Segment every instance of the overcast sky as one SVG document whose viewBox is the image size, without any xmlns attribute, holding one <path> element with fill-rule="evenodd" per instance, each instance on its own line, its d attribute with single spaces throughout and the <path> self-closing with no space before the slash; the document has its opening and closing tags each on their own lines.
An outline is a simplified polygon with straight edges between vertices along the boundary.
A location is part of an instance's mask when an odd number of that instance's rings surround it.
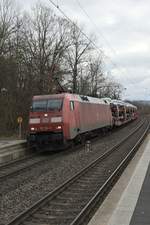
<svg viewBox="0 0 150 225">
<path fill-rule="evenodd" d="M 87 34 L 91 33 L 96 35 L 99 48 L 101 48 L 108 57 L 109 58 L 105 58 L 105 64 L 115 78 L 115 80 L 123 85 L 126 90 L 124 90 L 123 98 L 134 99 L 139 99 L 150 100 L 150 0 L 77 0 L 54 0 L 54 2 L 60 6 L 67 16 L 76 21 L 84 28 Z M 21 0 L 16 0 L 23 8 L 29 10 L 38 0 L 25 0 L 24 2 Z M 40 0 L 45 4 L 53 9 L 56 14 L 57 9 L 53 7 L 49 0 Z M 84 13 L 85 10 L 89 17 Z M 118 65 L 114 68 L 113 64 Z"/>
</svg>

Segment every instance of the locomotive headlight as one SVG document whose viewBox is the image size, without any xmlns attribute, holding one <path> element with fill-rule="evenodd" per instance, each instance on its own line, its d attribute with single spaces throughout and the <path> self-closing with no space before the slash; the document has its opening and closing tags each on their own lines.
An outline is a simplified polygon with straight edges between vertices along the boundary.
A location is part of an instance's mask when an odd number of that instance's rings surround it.
<svg viewBox="0 0 150 225">
<path fill-rule="evenodd" d="M 52 123 L 62 122 L 62 117 L 52 117 L 51 120 Z"/>
<path fill-rule="evenodd" d="M 56 129 L 61 130 L 62 128 L 62 126 L 57 126 Z"/>
<path fill-rule="evenodd" d="M 37 131 L 37 128 L 36 127 L 32 127 L 31 126 L 30 131 Z"/>
</svg>

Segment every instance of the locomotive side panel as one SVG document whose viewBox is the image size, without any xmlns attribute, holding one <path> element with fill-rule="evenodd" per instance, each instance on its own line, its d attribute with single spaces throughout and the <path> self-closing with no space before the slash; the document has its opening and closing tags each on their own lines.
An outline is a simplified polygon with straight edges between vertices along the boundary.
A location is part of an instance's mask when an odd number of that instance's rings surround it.
<svg viewBox="0 0 150 225">
<path fill-rule="evenodd" d="M 81 102 L 80 105 L 80 111 L 79 116 L 80 114 L 81 128 L 81 132 L 91 131 L 92 130 L 99 129 L 99 128 L 112 126 L 112 118 L 111 111 L 109 105 L 101 104 L 94 104 Z"/>
<path fill-rule="evenodd" d="M 102 103 L 98 104 L 91 101 L 82 101 L 74 97 L 74 95 L 72 95 L 67 98 L 64 99 L 63 112 L 63 128 L 64 138 L 66 138 L 66 140 L 71 140 L 75 138 L 79 135 L 97 129 L 105 127 L 112 127 L 112 117 L 111 110 L 109 104 Z"/>
</svg>

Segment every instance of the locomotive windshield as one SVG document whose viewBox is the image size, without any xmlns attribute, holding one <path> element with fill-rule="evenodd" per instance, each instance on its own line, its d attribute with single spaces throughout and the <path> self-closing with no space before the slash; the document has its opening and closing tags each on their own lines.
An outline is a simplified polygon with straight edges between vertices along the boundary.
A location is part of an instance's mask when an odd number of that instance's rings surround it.
<svg viewBox="0 0 150 225">
<path fill-rule="evenodd" d="M 55 110 L 61 110 L 62 108 L 62 99 L 50 99 L 49 101 L 48 99 L 47 105 L 47 109 L 48 111 Z"/>
<path fill-rule="evenodd" d="M 32 106 L 32 111 L 36 112 L 37 111 L 43 112 L 50 111 L 55 111 L 53 110 L 60 111 L 62 109 L 62 105 L 63 101 L 62 99 L 50 99 L 46 100 L 37 100 L 33 101 Z"/>
</svg>

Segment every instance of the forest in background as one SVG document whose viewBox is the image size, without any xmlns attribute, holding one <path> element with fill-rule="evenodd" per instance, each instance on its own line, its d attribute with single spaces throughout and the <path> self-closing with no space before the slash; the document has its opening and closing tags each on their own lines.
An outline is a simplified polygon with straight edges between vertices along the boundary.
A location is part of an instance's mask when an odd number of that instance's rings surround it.
<svg viewBox="0 0 150 225">
<path fill-rule="evenodd" d="M 82 28 L 78 28 L 75 22 L 72 23 L 63 18 L 56 15 L 51 9 L 40 3 L 34 6 L 30 12 L 23 12 L 18 9 L 13 0 L 2 0 L 0 3 L 0 135 L 12 135 L 16 134 L 18 128 L 17 117 L 22 115 L 23 119 L 23 128 L 25 134 L 28 121 L 28 117 L 31 101 L 33 95 L 50 94 L 61 92 L 63 88 L 67 92 L 98 97 L 109 97 L 115 99 L 120 99 L 123 88 L 120 84 L 113 80 L 111 76 L 105 71 L 105 64 L 102 51 L 97 51 L 93 45 L 93 42 L 96 43 L 96 36 L 90 35 L 86 37 Z"/>
</svg>

